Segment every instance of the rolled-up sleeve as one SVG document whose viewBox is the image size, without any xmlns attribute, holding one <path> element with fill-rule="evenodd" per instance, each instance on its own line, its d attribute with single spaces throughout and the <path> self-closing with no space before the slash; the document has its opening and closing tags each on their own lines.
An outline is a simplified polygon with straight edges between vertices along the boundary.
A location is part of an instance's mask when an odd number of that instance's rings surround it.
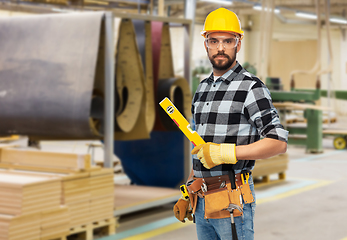
<svg viewBox="0 0 347 240">
<path fill-rule="evenodd" d="M 277 110 L 273 105 L 270 93 L 267 87 L 258 79 L 251 87 L 247 95 L 245 102 L 244 109 L 244 113 L 247 119 L 257 130 L 261 137 L 275 139 L 287 142 L 288 140 L 288 131 L 284 129 L 282 124 L 280 123 L 279 116 Z"/>
</svg>

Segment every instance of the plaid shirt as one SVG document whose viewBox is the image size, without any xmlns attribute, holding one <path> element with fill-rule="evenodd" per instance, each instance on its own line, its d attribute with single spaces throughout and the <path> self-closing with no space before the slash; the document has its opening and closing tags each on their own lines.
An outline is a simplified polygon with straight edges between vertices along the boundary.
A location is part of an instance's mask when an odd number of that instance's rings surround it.
<svg viewBox="0 0 347 240">
<path fill-rule="evenodd" d="M 235 66 L 221 77 L 214 82 L 213 72 L 209 78 L 204 79 L 199 85 L 193 98 L 192 105 L 192 109 L 193 119 L 197 133 L 207 142 L 219 143 L 234 143 L 237 145 L 246 145 L 260 140 L 260 137 L 276 139 L 287 142 L 288 137 L 288 133 L 280 123 L 277 111 L 273 105 L 269 91 L 262 81 L 248 72 L 237 62 Z M 255 160 L 247 160 L 239 161 L 235 164 L 225 164 L 219 165 L 209 170 L 202 165 L 195 155 L 193 155 L 193 164 L 194 176 L 199 177 L 207 177 L 225 175 L 233 168 L 236 174 L 242 170 L 250 171 L 254 168 Z"/>
</svg>

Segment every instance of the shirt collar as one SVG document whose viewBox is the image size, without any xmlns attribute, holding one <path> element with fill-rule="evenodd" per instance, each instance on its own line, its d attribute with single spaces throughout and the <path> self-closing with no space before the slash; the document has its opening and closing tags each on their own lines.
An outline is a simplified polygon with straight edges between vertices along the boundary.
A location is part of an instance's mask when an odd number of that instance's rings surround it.
<svg viewBox="0 0 347 240">
<path fill-rule="evenodd" d="M 216 80 L 216 82 L 220 81 L 224 81 L 227 85 L 228 84 L 237 76 L 237 74 L 241 71 L 242 67 L 238 62 L 237 60 L 236 63 L 234 67 L 229 70 Z M 207 80 L 207 81 L 209 84 L 214 82 L 214 78 L 213 71 Z"/>
</svg>

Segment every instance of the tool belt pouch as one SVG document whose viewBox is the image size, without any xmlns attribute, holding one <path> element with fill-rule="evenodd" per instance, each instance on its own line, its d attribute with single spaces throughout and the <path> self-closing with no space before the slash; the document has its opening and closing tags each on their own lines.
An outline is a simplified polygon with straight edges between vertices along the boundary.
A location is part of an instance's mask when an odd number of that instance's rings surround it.
<svg viewBox="0 0 347 240">
<path fill-rule="evenodd" d="M 244 203 L 248 204 L 254 202 L 254 200 L 249 184 L 247 183 L 248 184 L 244 184 L 240 186 L 241 193 L 243 198 Z"/>
<path fill-rule="evenodd" d="M 242 208 L 240 201 L 241 192 L 239 189 L 235 190 L 231 190 L 231 184 L 229 183 L 226 184 L 226 187 L 222 188 L 219 188 L 220 184 L 219 183 L 214 186 L 213 184 L 208 186 L 209 191 L 204 193 L 205 205 L 205 218 L 209 219 L 230 218 L 230 212 L 227 210 L 222 210 L 228 208 L 229 204 L 231 203 L 239 205 Z M 237 210 L 234 210 L 234 216 L 240 216 L 243 214 Z"/>
<path fill-rule="evenodd" d="M 226 185 L 229 191 L 229 196 L 231 200 L 231 203 L 235 204 L 243 208 L 242 203 L 241 196 L 241 192 L 239 187 L 238 187 L 235 189 L 231 189 L 231 185 L 230 183 Z M 243 215 L 241 214 L 243 213 L 236 209 L 233 212 L 233 216 L 235 217 Z"/>
<path fill-rule="evenodd" d="M 222 188 L 220 189 L 211 190 L 209 191 L 204 193 L 205 205 L 205 218 L 217 218 L 230 217 L 230 213 L 226 210 L 222 210 L 225 209 L 229 206 L 230 202 L 229 193 L 227 188 Z"/>
</svg>

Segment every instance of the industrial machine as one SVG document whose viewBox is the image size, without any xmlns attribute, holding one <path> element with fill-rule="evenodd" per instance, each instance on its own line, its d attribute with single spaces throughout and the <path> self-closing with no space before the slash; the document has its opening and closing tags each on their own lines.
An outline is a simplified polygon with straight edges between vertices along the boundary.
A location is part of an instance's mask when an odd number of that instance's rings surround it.
<svg viewBox="0 0 347 240">
<path fill-rule="evenodd" d="M 267 78 L 266 83 L 271 92 L 271 94 L 275 107 L 279 110 L 283 124 L 289 132 L 289 138 L 288 140 L 289 144 L 300 145 L 306 146 L 306 151 L 312 153 L 319 153 L 323 152 L 322 141 L 323 137 L 334 136 L 334 147 L 337 149 L 342 149 L 346 147 L 347 131 L 343 129 L 332 129 L 323 127 L 323 111 L 330 111 L 330 108 L 315 105 L 315 102 L 319 100 L 322 97 L 327 97 L 327 90 L 321 90 L 318 83 L 316 89 L 295 89 L 293 85 L 291 91 L 283 91 L 281 84 L 280 79 L 276 78 Z M 306 122 L 305 126 L 286 125 L 286 117 L 287 113 L 294 110 L 302 110 Z M 333 91 L 335 99 L 347 100 L 347 91 Z"/>
</svg>

